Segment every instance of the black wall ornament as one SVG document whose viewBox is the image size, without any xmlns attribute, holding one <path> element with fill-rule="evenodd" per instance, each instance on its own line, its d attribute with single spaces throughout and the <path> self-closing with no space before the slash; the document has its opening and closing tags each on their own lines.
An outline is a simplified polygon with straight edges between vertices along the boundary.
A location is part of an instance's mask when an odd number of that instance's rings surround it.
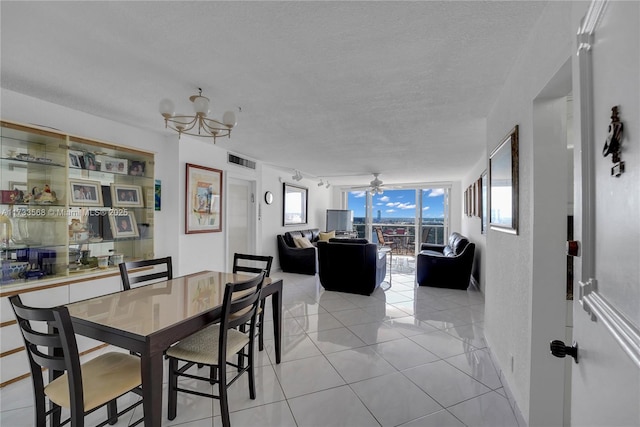
<svg viewBox="0 0 640 427">
<path fill-rule="evenodd" d="M 619 120 L 618 111 L 618 106 L 612 107 L 611 120 L 608 130 L 608 135 L 603 150 L 603 156 L 606 157 L 610 154 L 612 155 L 612 161 L 614 165 L 611 169 L 611 175 L 617 177 L 624 173 L 624 162 L 620 159 L 622 136 L 623 138 L 623 123 Z"/>
</svg>

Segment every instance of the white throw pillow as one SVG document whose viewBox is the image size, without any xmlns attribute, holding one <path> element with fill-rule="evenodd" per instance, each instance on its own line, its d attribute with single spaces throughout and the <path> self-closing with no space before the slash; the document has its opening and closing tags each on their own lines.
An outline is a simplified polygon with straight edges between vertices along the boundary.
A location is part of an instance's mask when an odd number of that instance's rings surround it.
<svg viewBox="0 0 640 427">
<path fill-rule="evenodd" d="M 327 241 L 332 238 L 335 238 L 335 229 L 334 231 L 326 232 L 320 232 L 319 235 L 319 240 L 323 241 Z"/>
<path fill-rule="evenodd" d="M 307 238 L 303 237 L 296 237 L 295 239 L 294 237 L 294 242 L 297 248 L 310 248 L 314 247 L 312 243 Z"/>
</svg>

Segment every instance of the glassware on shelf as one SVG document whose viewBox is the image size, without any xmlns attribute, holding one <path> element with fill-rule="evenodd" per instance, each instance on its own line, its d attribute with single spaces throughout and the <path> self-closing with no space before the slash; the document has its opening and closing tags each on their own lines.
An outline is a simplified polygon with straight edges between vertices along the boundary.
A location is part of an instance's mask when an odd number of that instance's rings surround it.
<svg viewBox="0 0 640 427">
<path fill-rule="evenodd" d="M 7 248 L 10 246 L 12 239 L 12 226 L 11 221 L 9 217 L 5 215 L 0 215 L 0 246 L 3 248 Z"/>
</svg>

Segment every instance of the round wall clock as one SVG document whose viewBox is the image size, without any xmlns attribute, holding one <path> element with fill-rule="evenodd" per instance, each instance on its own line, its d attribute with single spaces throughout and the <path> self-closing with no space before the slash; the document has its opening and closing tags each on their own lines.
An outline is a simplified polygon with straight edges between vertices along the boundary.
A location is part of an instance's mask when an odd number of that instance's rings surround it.
<svg viewBox="0 0 640 427">
<path fill-rule="evenodd" d="M 268 191 L 266 191 L 264 196 L 265 202 L 270 205 L 271 204 L 273 203 L 274 197 L 272 192 Z"/>
</svg>

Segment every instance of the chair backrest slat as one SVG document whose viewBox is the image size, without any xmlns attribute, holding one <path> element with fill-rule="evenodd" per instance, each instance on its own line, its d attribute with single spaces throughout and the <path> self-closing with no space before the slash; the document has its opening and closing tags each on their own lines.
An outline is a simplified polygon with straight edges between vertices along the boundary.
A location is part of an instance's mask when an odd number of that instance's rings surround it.
<svg viewBox="0 0 640 427">
<path fill-rule="evenodd" d="M 269 277 L 273 258 L 272 256 L 268 256 L 248 254 L 234 253 L 233 273 L 246 272 L 257 274 L 263 271 L 267 272 L 265 277 Z M 247 265 L 247 262 L 262 263 L 261 267 L 257 267 L 254 265 Z"/>
<path fill-rule="evenodd" d="M 246 281 L 241 282 L 229 283 L 225 286 L 225 293 L 223 301 L 221 324 L 221 328 L 225 329 L 234 328 L 250 321 L 254 324 L 257 310 L 260 300 L 260 295 L 266 272 L 261 271 L 258 275 Z"/>
<path fill-rule="evenodd" d="M 37 346 L 56 347 L 62 347 L 62 342 L 61 337 L 57 334 L 39 332 L 32 329 L 29 321 L 21 320 L 18 325 L 21 327 L 24 338 L 31 343 Z"/>
<path fill-rule="evenodd" d="M 169 280 L 173 278 L 172 265 L 172 257 L 166 257 L 154 259 L 128 262 L 119 264 L 120 272 L 124 291 L 131 289 L 131 284 L 133 284 L 155 280 L 162 279 Z M 137 268 L 162 266 L 164 264 L 164 270 L 159 272 L 155 272 L 148 274 L 130 275 L 129 270 Z"/>
</svg>

